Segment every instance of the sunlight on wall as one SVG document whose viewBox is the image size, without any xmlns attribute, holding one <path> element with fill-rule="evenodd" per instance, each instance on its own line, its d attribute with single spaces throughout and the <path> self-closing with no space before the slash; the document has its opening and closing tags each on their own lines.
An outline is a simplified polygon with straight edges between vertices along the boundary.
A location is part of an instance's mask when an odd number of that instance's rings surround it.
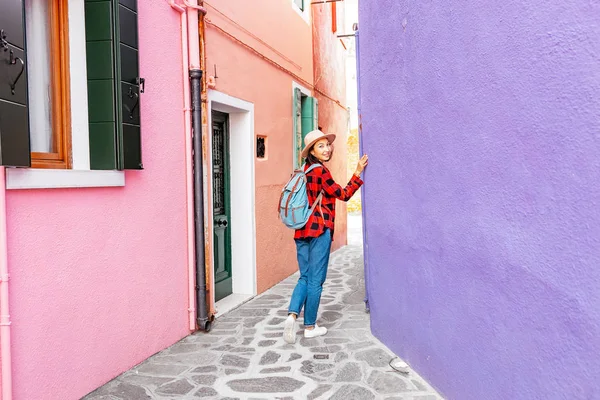
<svg viewBox="0 0 600 400">
<path fill-rule="evenodd" d="M 356 168 L 357 163 L 359 158 L 359 152 L 358 129 L 352 129 L 348 137 L 347 144 L 348 151 L 347 156 L 347 164 L 348 178 L 349 180 Z M 348 203 L 347 210 L 349 214 L 355 213 L 359 213 L 361 210 L 361 199 L 360 190 L 356 192 L 356 193 Z"/>
</svg>

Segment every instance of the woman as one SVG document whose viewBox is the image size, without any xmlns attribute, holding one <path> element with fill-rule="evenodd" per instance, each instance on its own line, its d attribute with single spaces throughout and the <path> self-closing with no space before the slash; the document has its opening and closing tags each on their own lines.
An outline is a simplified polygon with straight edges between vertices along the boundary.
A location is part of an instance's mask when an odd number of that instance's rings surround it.
<svg viewBox="0 0 600 400">
<path fill-rule="evenodd" d="M 356 170 L 347 186 L 343 188 L 334 181 L 328 169 L 322 164 L 330 160 L 333 152 L 331 144 L 335 139 L 335 134 L 325 134 L 318 129 L 307 134 L 304 140 L 305 146 L 301 154 L 306 160 L 304 170 L 316 163 L 321 165 L 307 172 L 307 192 L 309 201 L 311 205 L 315 202 L 319 194 L 322 193 L 321 204 L 317 206 L 304 227 L 296 230 L 294 238 L 296 243 L 300 277 L 293 292 L 284 329 L 284 340 L 288 343 L 295 343 L 296 335 L 296 320 L 304 305 L 304 338 L 310 338 L 325 335 L 328 330 L 324 327 L 319 327 L 316 323 L 323 283 L 325 282 L 334 230 L 335 209 L 336 199 L 348 201 L 363 183 L 359 177 L 368 163 L 368 156 L 364 155 L 359 161 Z"/>
</svg>

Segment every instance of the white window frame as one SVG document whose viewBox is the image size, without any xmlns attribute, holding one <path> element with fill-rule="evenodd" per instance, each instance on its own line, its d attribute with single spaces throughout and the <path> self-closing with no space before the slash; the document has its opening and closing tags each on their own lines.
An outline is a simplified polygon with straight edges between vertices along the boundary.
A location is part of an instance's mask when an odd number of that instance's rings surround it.
<svg viewBox="0 0 600 400">
<path fill-rule="evenodd" d="M 68 0 L 70 83 L 70 94 L 72 142 L 72 169 L 64 169 L 60 170 L 50 169 L 24 168 L 6 168 L 6 189 L 78 188 L 83 187 L 116 187 L 125 186 L 125 172 L 113 170 L 90 170 L 89 132 L 88 117 L 87 77 L 84 0 Z"/>
<path fill-rule="evenodd" d="M 304 10 L 300 9 L 296 4 L 294 0 L 291 0 L 292 6 L 293 9 L 304 19 L 306 23 L 310 24 L 310 16 L 311 4 L 312 0 L 304 0 Z"/>
</svg>

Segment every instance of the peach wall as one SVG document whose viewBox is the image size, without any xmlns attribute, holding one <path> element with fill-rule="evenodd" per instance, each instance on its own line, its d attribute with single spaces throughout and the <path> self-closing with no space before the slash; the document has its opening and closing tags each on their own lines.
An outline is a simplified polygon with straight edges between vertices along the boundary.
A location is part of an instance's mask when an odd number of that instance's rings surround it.
<svg viewBox="0 0 600 400">
<path fill-rule="evenodd" d="M 346 57 L 345 50 L 336 33 L 332 32 L 332 4 L 313 5 L 313 22 L 314 68 L 316 96 L 319 102 L 319 124 L 325 132 L 336 134 L 335 149 L 335 155 L 329 166 L 333 176 L 337 183 L 344 185 L 348 182 L 347 169 L 347 137 L 349 125 L 349 114 L 345 106 L 346 92 L 345 61 Z M 336 229 L 333 246 L 333 251 L 347 244 L 347 204 L 338 200 L 336 207 Z M 335 5 L 338 15 L 343 13 L 343 2 Z M 338 100 L 340 104 L 333 101 Z"/>
<path fill-rule="evenodd" d="M 126 173 L 126 186 L 121 188 L 7 191 L 7 212 L 11 310 L 14 399 L 77 399 L 158 351 L 187 335 L 187 300 L 185 179 L 179 15 L 164 1 L 139 1 L 140 51 L 141 73 L 146 79 L 146 92 L 142 96 L 143 153 L 145 170 Z"/>
<path fill-rule="evenodd" d="M 216 90 L 244 100 L 254 104 L 256 135 L 266 135 L 268 139 L 267 160 L 256 160 L 256 231 L 257 261 L 257 289 L 260 293 L 282 280 L 297 270 L 296 256 L 292 230 L 284 227 L 277 217 L 277 204 L 282 188 L 292 172 L 293 125 L 292 120 L 292 88 L 293 76 L 270 63 L 215 28 L 211 23 L 223 29 L 238 39 L 312 85 L 313 77 L 311 26 L 292 8 L 291 1 L 284 0 L 253 2 L 242 0 L 213 0 L 204 3 L 208 11 L 206 33 L 207 75 L 214 75 L 214 64 L 217 68 Z M 221 15 L 218 11 L 228 16 L 234 23 Z M 245 30 L 252 32 L 255 37 L 248 34 Z M 276 50 L 270 49 L 265 43 Z"/>
<path fill-rule="evenodd" d="M 312 38 L 310 26 L 292 7 L 292 0 L 266 0 L 258 1 L 236 0 L 212 0 L 203 4 L 207 10 L 206 20 L 223 29 L 266 56 L 274 60 L 290 71 L 312 84 L 313 79 Z M 240 69 L 250 56 L 255 57 L 249 50 L 237 44 L 235 49 L 227 50 L 234 57 L 239 65 L 223 63 L 217 64 L 219 77 L 223 77 L 222 72 L 229 71 L 244 72 Z M 214 62 L 211 62 L 212 56 L 227 51 L 219 47 L 219 43 L 212 42 L 217 31 L 209 24 L 207 28 L 206 37 L 208 61 L 207 66 L 207 74 L 212 76 Z M 249 75 L 241 74 L 253 79 L 252 86 L 259 87 L 263 82 L 255 79 L 263 76 L 253 77 Z M 270 69 L 264 71 L 266 77 L 270 75 Z"/>
</svg>

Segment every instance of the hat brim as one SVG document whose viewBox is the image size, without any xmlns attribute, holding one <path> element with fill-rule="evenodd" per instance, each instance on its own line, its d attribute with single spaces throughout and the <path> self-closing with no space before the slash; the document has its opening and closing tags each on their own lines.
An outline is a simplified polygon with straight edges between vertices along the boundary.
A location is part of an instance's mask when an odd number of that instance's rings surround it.
<svg viewBox="0 0 600 400">
<path fill-rule="evenodd" d="M 310 150 L 313 146 L 314 144 L 323 139 L 328 139 L 329 143 L 333 143 L 336 139 L 336 135 L 334 134 L 327 134 L 325 135 L 320 137 L 307 144 L 302 151 L 301 155 L 302 159 L 307 157 Z"/>
</svg>

